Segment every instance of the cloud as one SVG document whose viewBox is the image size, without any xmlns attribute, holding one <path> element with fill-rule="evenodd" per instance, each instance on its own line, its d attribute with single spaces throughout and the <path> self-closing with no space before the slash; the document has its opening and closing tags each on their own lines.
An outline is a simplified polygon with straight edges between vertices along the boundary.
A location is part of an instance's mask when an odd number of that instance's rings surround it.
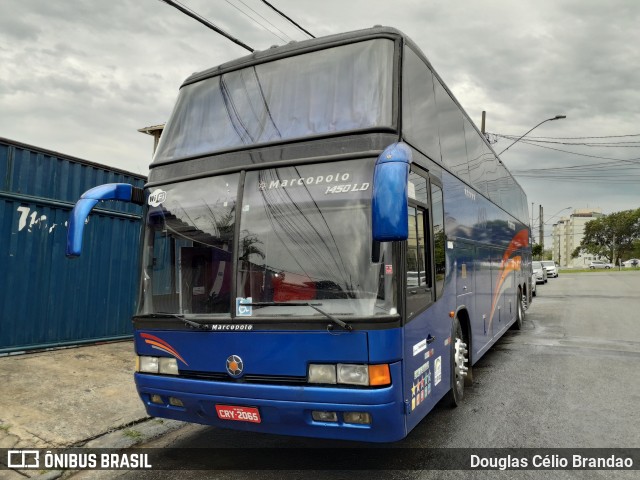
<svg viewBox="0 0 640 480">
<path fill-rule="evenodd" d="M 310 2 L 278 0 L 275 5 L 318 36 L 371 27 L 377 24 L 395 26 L 409 35 L 421 48 L 473 120 L 479 125 L 482 109 L 487 111 L 487 131 L 519 135 L 544 119 L 562 112 L 568 119 L 544 124 L 531 135 L 572 137 L 640 133 L 640 88 L 640 60 L 636 50 L 640 40 L 640 5 L 635 0 L 514 2 L 510 0 L 413 1 L 382 2 L 366 0 Z M 11 14 L 0 18 L 0 135 L 117 167 L 146 173 L 153 140 L 135 131 L 140 127 L 161 123 L 167 120 L 181 84 L 189 75 L 249 53 L 158 0 L 91 2 L 76 0 L 53 2 L 25 0 L 11 3 Z M 234 3 L 273 31 L 267 20 L 280 29 L 273 35 L 225 2 L 183 0 L 186 5 L 258 50 L 284 42 L 277 36 L 302 40 L 309 37 L 257 1 L 245 1 L 255 12 Z M 619 210 L 640 205 L 637 191 L 631 185 L 604 185 L 575 183 L 558 188 L 540 179 L 518 178 L 532 200 L 555 211 L 569 204 L 580 208 L 587 203 L 600 205 L 606 210 Z M 502 160 L 513 170 L 541 166 L 557 166 L 596 161 L 520 144 L 509 150 Z M 617 158 L 640 157 L 639 149 L 584 149 L 580 152 Z M 498 152 L 508 144 L 503 140 L 495 146 Z"/>
</svg>

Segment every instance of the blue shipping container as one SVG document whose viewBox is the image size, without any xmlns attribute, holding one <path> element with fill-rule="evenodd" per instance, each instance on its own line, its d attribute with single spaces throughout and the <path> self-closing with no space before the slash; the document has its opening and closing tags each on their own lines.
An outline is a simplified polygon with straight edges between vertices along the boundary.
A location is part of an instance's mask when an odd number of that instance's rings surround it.
<svg viewBox="0 0 640 480">
<path fill-rule="evenodd" d="M 51 347 L 126 337 L 132 335 L 131 316 L 135 307 L 142 207 L 133 204 L 106 202 L 93 212 L 85 229 L 84 256 L 71 261 L 65 257 L 66 223 L 74 203 L 84 191 L 101 184 L 123 182 L 142 187 L 146 179 L 141 176 L 0 138 L 0 297 L 0 353 Z"/>
</svg>

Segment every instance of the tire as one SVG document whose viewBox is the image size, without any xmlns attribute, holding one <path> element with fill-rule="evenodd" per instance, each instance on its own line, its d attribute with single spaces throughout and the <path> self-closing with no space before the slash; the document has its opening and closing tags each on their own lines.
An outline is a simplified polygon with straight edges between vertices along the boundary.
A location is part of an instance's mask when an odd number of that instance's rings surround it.
<svg viewBox="0 0 640 480">
<path fill-rule="evenodd" d="M 517 301 L 516 316 L 516 320 L 512 326 L 513 330 L 521 330 L 522 328 L 525 317 L 525 313 L 522 300 L 522 295 L 520 289 L 518 290 Z"/>
<path fill-rule="evenodd" d="M 462 403 L 464 396 L 465 379 L 468 371 L 468 344 L 465 340 L 463 332 L 457 317 L 455 316 L 452 327 L 450 364 L 451 380 L 451 388 L 446 397 L 446 402 L 453 408 L 458 406 Z"/>
</svg>

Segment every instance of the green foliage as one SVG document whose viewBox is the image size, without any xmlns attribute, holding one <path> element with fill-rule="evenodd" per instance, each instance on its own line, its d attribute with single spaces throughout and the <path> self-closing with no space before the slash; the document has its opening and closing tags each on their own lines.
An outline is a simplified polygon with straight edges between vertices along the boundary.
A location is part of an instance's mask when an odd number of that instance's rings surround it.
<svg viewBox="0 0 640 480">
<path fill-rule="evenodd" d="M 585 252 L 605 258 L 612 263 L 616 263 L 618 258 L 630 258 L 630 253 L 634 251 L 640 237 L 640 208 L 633 210 L 627 210 L 613 213 L 586 223 L 584 231 L 584 236 L 579 247 L 574 253 Z"/>
<path fill-rule="evenodd" d="M 543 249 L 542 245 L 538 244 L 534 244 L 532 248 L 532 254 L 534 258 L 541 258 L 543 254 Z"/>
<path fill-rule="evenodd" d="M 140 432 L 134 429 L 127 429 L 122 432 L 124 436 L 125 436 L 134 440 L 139 440 L 143 438 L 143 434 Z"/>
</svg>

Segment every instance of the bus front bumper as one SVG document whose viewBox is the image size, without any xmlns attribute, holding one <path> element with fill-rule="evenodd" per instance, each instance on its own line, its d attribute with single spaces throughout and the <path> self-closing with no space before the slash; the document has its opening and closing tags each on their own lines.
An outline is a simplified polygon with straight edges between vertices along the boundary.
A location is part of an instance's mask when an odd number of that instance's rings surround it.
<svg viewBox="0 0 640 480">
<path fill-rule="evenodd" d="M 174 419 L 189 422 L 247 431 L 311 437 L 376 442 L 396 441 L 406 436 L 405 411 L 400 383 L 401 373 L 400 362 L 390 365 L 392 379 L 396 379 L 397 385 L 382 388 L 364 389 L 343 387 L 291 386 L 209 381 L 135 373 L 135 380 L 138 392 L 150 416 Z M 261 423 L 219 419 L 216 405 L 257 408 Z M 346 423 L 344 414 L 349 412 L 369 413 L 371 424 Z M 311 414 L 315 412 L 336 412 L 337 422 L 315 421 Z M 178 399 L 183 406 L 170 405 L 170 398 Z"/>
</svg>

